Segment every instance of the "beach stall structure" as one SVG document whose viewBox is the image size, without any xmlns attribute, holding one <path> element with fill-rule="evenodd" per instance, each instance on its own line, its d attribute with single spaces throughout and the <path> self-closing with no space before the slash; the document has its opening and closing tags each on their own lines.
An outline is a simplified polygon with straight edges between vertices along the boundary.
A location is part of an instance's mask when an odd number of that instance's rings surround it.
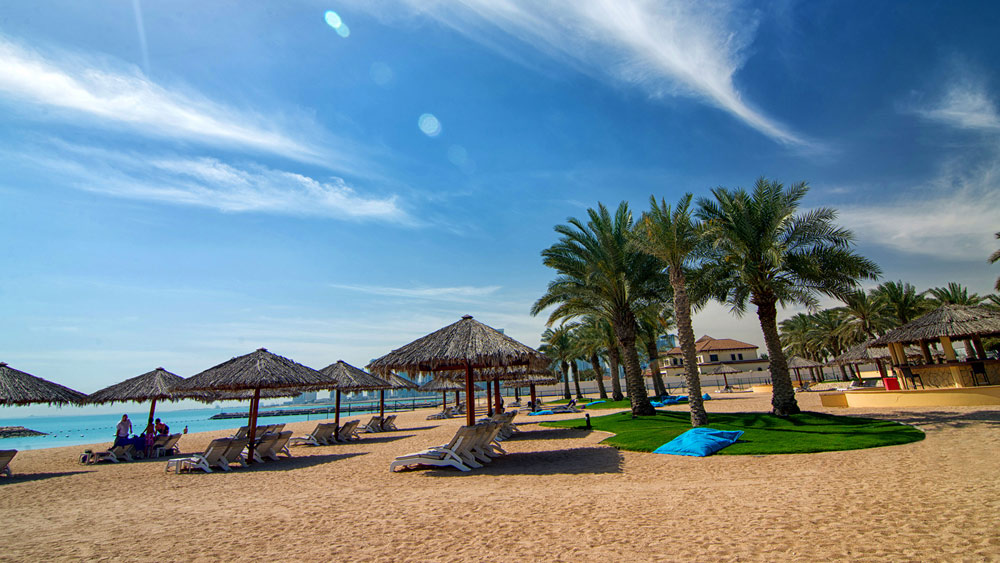
<svg viewBox="0 0 1000 563">
<path fill-rule="evenodd" d="M 887 333 L 874 341 L 874 345 L 888 346 L 893 371 L 899 375 L 898 380 L 904 389 L 926 388 L 969 387 L 1000 384 L 1000 360 L 987 358 L 981 338 L 1000 335 L 1000 311 L 978 306 L 945 305 Z M 921 359 L 913 363 L 905 351 L 906 344 L 916 344 L 921 350 Z M 936 342 L 942 347 L 944 358 L 938 361 L 933 357 L 929 345 Z M 964 343 L 965 359 L 959 360 L 954 344 L 960 340 Z"/>
<path fill-rule="evenodd" d="M 234 358 L 208 369 L 185 380 L 175 387 L 176 391 L 236 392 L 249 390 L 253 392 L 249 411 L 248 462 L 253 463 L 257 416 L 262 389 L 280 393 L 287 391 L 289 395 L 295 395 L 300 392 L 333 388 L 334 383 L 330 378 L 316 370 L 260 348 L 254 352 Z"/>
<path fill-rule="evenodd" d="M 494 379 L 510 380 L 517 377 L 516 368 L 547 369 L 552 360 L 536 350 L 476 320 L 470 315 L 465 315 L 459 321 L 420 338 L 371 362 L 367 368 L 378 376 L 393 371 L 403 371 L 409 374 L 420 373 L 464 374 L 464 380 L 467 404 L 467 425 L 475 425 L 474 380 L 489 382 Z M 489 372 L 475 372 L 489 368 Z"/>
<path fill-rule="evenodd" d="M 891 358 L 888 347 L 873 345 L 877 339 L 873 338 L 861 343 L 854 345 L 828 363 L 828 365 L 847 366 L 854 377 L 861 378 L 861 373 L 857 366 L 867 364 L 874 364 L 883 378 L 888 374 L 885 365 Z M 910 345 L 903 348 L 909 360 L 918 360 L 923 357 L 920 347 Z M 941 352 L 935 349 L 931 349 L 932 356 L 944 356 Z"/>
<path fill-rule="evenodd" d="M 85 394 L 61 385 L 10 367 L 6 362 L 0 362 L 0 405 L 7 406 L 20 406 L 32 404 L 46 403 L 50 405 L 72 404 L 77 405 L 84 403 L 86 399 Z"/>
<path fill-rule="evenodd" d="M 335 392 L 335 421 L 336 429 L 334 433 L 339 440 L 341 393 L 362 391 L 379 390 L 383 391 L 392 388 L 392 384 L 385 380 L 347 363 L 342 360 L 339 360 L 319 370 L 323 374 L 332 381 L 331 387 Z M 384 419 L 384 406 L 381 415 Z"/>
</svg>

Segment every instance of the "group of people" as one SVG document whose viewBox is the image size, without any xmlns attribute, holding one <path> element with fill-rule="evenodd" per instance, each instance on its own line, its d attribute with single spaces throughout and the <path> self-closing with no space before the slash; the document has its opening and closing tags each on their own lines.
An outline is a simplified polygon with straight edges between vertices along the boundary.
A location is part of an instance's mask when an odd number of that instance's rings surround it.
<svg viewBox="0 0 1000 563">
<path fill-rule="evenodd" d="M 147 457 L 151 454 L 152 446 L 155 441 L 157 436 L 162 436 L 169 435 L 169 427 L 158 418 L 153 422 L 149 422 L 143 433 L 137 436 L 132 434 L 133 430 L 131 421 L 125 413 L 117 425 L 115 441 L 113 447 L 122 446 L 130 444 L 138 451 L 144 452 Z"/>
</svg>

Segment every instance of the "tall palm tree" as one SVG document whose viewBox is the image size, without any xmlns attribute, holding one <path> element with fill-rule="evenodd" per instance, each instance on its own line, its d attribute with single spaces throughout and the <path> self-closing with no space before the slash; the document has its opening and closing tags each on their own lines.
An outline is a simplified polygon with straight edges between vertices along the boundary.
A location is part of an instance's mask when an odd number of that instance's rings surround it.
<svg viewBox="0 0 1000 563">
<path fill-rule="evenodd" d="M 799 313 L 779 323 L 779 336 L 783 349 L 788 355 L 806 357 L 812 359 L 816 345 L 815 338 L 815 324 L 813 316 L 805 313 Z"/>
<path fill-rule="evenodd" d="M 913 320 L 929 310 L 929 303 L 922 293 L 918 293 L 912 284 L 899 281 L 888 281 L 879 285 L 874 291 L 875 296 L 886 302 L 888 311 L 893 318 L 893 326 L 900 326 Z"/>
<path fill-rule="evenodd" d="M 986 299 L 975 293 L 970 294 L 967 288 L 956 282 L 949 282 L 947 287 L 937 287 L 929 289 L 930 300 L 934 307 L 938 307 L 949 304 L 973 306 L 980 304 Z"/>
<path fill-rule="evenodd" d="M 639 330 L 639 339 L 648 357 L 655 394 L 661 397 L 667 393 L 662 377 L 659 360 L 658 339 L 673 323 L 673 310 L 669 304 L 662 302 L 653 302 L 637 315 Z"/>
<path fill-rule="evenodd" d="M 846 306 L 840 308 L 844 321 L 840 328 L 840 335 L 843 341 L 853 345 L 879 336 L 893 324 L 889 313 L 889 307 L 886 301 L 878 297 L 878 293 L 869 294 L 862 290 L 856 290 L 841 297 Z"/>
<path fill-rule="evenodd" d="M 564 323 L 555 328 L 548 328 L 542 333 L 540 350 L 560 365 L 564 386 L 564 399 L 571 399 L 569 383 L 569 366 L 574 354 L 573 345 L 571 338 L 571 331 L 576 327 L 575 323 Z"/>
<path fill-rule="evenodd" d="M 991 264 L 1000 261 L 1000 249 L 992 253 L 988 259 Z M 998 276 L 995 286 L 996 291 L 1000 291 L 1000 276 Z M 996 232 L 995 237 L 1000 240 L 1000 232 Z"/>
<path fill-rule="evenodd" d="M 588 210 L 589 221 L 585 224 L 576 218 L 571 218 L 568 225 L 557 225 L 554 230 L 562 236 L 558 242 L 542 252 L 543 263 L 559 272 L 557 278 L 549 284 L 546 292 L 532 307 L 531 314 L 537 314 L 550 306 L 555 306 L 548 320 L 550 324 L 558 319 L 574 318 L 592 314 L 600 316 L 608 320 L 621 347 L 628 391 L 634 415 L 652 415 L 656 412 L 647 398 L 636 348 L 637 329 L 636 312 L 663 292 L 667 284 L 660 262 L 654 257 L 634 250 L 628 242 L 633 225 L 633 218 L 626 202 L 622 202 L 613 216 L 603 204 Z"/>
<path fill-rule="evenodd" d="M 854 289 L 860 279 L 874 279 L 881 273 L 875 264 L 851 251 L 852 233 L 835 225 L 836 212 L 828 207 L 797 214 L 799 205 L 809 189 L 804 182 L 786 188 L 781 184 L 761 177 L 752 190 L 715 188 L 712 199 L 700 197 L 697 216 L 704 221 L 707 235 L 711 243 L 711 257 L 704 267 L 701 284 L 717 299 L 730 305 L 735 314 L 744 314 L 748 303 L 755 305 L 769 356 L 773 388 L 772 405 L 774 413 L 782 417 L 799 411 L 776 324 L 777 305 L 799 303 L 814 309 L 818 294 L 842 296 Z"/>
<path fill-rule="evenodd" d="M 583 318 L 575 332 L 577 337 L 575 341 L 579 355 L 588 360 L 594 370 L 599 392 L 601 399 L 607 399 L 608 395 L 603 380 L 603 370 L 600 363 L 600 356 L 607 347 L 607 339 L 604 325 L 608 324 L 602 319 L 591 315 Z"/>
<path fill-rule="evenodd" d="M 632 243 L 644 251 L 660 259 L 666 266 L 673 295 L 673 304 L 681 350 L 683 355 L 692 426 L 702 426 L 708 424 L 708 417 L 703 405 L 697 362 L 694 334 L 691 319 L 692 306 L 687 291 L 687 270 L 697 259 L 704 244 L 701 228 L 692 217 L 691 208 L 692 194 L 683 195 L 673 209 L 662 200 L 658 203 L 654 196 L 650 198 L 651 208 L 640 220 Z"/>
</svg>

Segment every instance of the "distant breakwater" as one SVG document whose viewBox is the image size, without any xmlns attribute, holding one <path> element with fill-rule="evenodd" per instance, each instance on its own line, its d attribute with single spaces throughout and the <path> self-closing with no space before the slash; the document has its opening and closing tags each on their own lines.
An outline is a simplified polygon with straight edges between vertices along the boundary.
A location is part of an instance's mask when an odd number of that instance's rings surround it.
<svg viewBox="0 0 1000 563">
<path fill-rule="evenodd" d="M 46 433 L 33 430 L 20 426 L 2 426 L 0 429 L 0 438 L 25 437 L 46 435 Z"/>
<path fill-rule="evenodd" d="M 258 411 L 258 417 L 265 417 L 299 415 L 333 414 L 336 410 L 333 404 L 315 407 L 267 410 Z M 420 400 L 415 400 L 387 402 L 385 406 L 386 411 L 393 412 L 404 410 L 439 407 L 440 402 L 426 399 Z M 353 413 L 365 413 L 378 411 L 379 407 L 378 403 L 367 402 L 365 403 L 352 403 L 342 404 L 340 410 L 341 414 L 349 415 Z M 249 412 L 229 412 L 217 413 L 209 418 L 216 420 L 223 419 L 244 419 L 249 417 Z"/>
</svg>

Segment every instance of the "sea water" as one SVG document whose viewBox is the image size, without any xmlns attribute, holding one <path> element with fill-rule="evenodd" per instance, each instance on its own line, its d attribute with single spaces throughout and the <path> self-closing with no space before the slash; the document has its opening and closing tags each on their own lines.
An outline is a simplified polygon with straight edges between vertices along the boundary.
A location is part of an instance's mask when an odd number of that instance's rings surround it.
<svg viewBox="0 0 1000 563">
<path fill-rule="evenodd" d="M 149 411 L 141 405 L 129 405 L 116 413 L 54 416 L 23 416 L 15 418 L 5 417 L 0 419 L 0 426 L 23 426 L 28 429 L 46 433 L 41 436 L 15 437 L 0 439 L 0 449 L 26 450 L 88 444 L 106 444 L 110 446 L 114 439 L 116 428 L 122 414 L 127 414 L 132 422 L 134 435 L 141 433 L 145 427 Z M 170 433 L 179 433 L 187 426 L 189 433 L 230 429 L 235 429 L 247 424 L 247 418 L 213 419 L 209 417 L 224 410 L 210 408 L 155 412 L 154 418 L 159 418 L 169 427 Z M 329 409 L 329 414 L 287 415 L 259 417 L 258 425 L 284 423 L 333 418 L 333 405 Z M 372 409 L 359 410 L 356 405 L 349 415 L 354 416 L 378 411 L 377 402 Z M 227 412 L 246 412 L 246 406 L 241 409 L 226 409 Z M 347 416 L 343 407 L 340 414 L 343 421 Z M 280 410 L 270 407 L 265 410 Z M 296 405 L 299 409 L 305 405 Z"/>
</svg>

